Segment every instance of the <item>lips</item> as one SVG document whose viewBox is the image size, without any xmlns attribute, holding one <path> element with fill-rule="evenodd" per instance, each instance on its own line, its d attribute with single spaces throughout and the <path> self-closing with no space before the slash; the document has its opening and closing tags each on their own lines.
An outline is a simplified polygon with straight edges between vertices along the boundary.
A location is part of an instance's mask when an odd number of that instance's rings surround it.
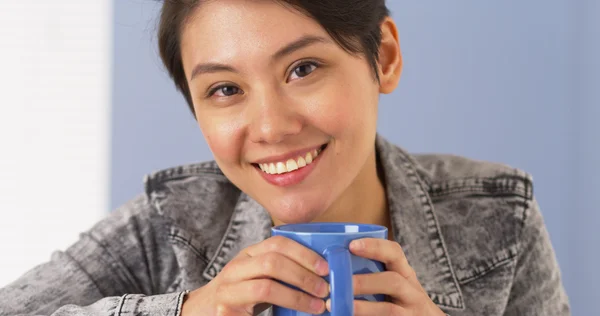
<svg viewBox="0 0 600 316">
<path fill-rule="evenodd" d="M 308 149 L 276 158 L 272 160 L 264 160 L 253 164 L 262 177 L 269 183 L 274 185 L 283 187 L 295 185 L 303 181 L 314 169 L 317 163 L 321 160 L 323 153 L 327 147 L 327 144 L 326 144 L 316 148 Z"/>
</svg>

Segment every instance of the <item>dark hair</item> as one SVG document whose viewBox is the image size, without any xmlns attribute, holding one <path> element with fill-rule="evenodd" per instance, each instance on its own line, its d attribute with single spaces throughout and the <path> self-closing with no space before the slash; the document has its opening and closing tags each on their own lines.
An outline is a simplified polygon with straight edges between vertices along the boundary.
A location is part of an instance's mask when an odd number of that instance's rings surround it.
<svg viewBox="0 0 600 316">
<path fill-rule="evenodd" d="M 275 0 L 285 5 L 290 6 L 317 21 L 338 44 L 342 48 L 350 54 L 364 54 L 374 73 L 375 79 L 379 81 L 378 65 L 379 59 L 379 49 L 381 42 L 381 23 L 390 14 L 384 0 Z M 162 9 L 158 34 L 159 51 L 163 62 L 177 88 L 184 96 L 193 114 L 194 112 L 193 105 L 182 62 L 180 47 L 181 31 L 189 16 L 203 0 L 165 0 Z"/>
</svg>

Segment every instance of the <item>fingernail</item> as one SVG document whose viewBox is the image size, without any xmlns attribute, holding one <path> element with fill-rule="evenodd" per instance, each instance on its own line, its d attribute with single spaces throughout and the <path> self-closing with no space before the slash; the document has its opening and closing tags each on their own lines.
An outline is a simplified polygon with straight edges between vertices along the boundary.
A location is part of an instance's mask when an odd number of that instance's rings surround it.
<svg viewBox="0 0 600 316">
<path fill-rule="evenodd" d="M 350 244 L 350 248 L 354 250 L 361 250 L 364 246 L 364 242 L 360 240 L 353 240 Z"/>
<path fill-rule="evenodd" d="M 331 311 L 331 299 L 328 299 L 326 302 L 326 309 L 329 311 Z"/>
<path fill-rule="evenodd" d="M 320 297 L 326 297 L 328 293 L 327 291 L 328 285 L 324 280 L 319 280 L 321 281 L 318 281 L 315 287 L 315 293 Z"/>
<path fill-rule="evenodd" d="M 329 270 L 328 265 L 328 264 L 325 260 L 321 259 L 320 259 L 316 262 L 315 266 L 315 270 L 318 274 L 323 276 L 327 275 Z"/>
<path fill-rule="evenodd" d="M 311 310 L 317 313 L 321 313 L 323 310 L 323 300 L 314 298 L 311 302 L 310 305 Z"/>
</svg>

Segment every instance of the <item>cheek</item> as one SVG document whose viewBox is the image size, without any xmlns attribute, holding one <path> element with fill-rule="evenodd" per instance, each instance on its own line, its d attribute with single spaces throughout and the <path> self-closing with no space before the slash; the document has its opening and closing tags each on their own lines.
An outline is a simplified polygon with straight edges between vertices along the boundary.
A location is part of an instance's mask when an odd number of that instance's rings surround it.
<svg viewBox="0 0 600 316">
<path fill-rule="evenodd" d="M 242 136 L 242 130 L 241 125 L 238 121 L 230 119 L 219 119 L 218 117 L 205 115 L 203 119 L 199 120 L 200 128 L 216 160 L 221 164 L 232 164 L 238 162 L 240 158 L 243 141 Z M 227 166 L 221 166 L 222 168 Z"/>
<path fill-rule="evenodd" d="M 374 92 L 370 85 L 362 85 L 357 82 L 339 81 L 335 84 L 327 85 L 318 93 L 313 95 L 308 102 L 307 115 L 313 125 L 333 136 L 344 134 L 353 133 L 358 129 L 368 128 L 376 124 L 377 92 Z"/>
</svg>

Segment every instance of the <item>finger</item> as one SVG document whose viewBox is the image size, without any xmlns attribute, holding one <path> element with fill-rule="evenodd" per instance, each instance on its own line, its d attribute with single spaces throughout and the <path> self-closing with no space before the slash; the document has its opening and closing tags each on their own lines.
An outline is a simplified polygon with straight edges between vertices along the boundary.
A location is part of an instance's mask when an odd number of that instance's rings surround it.
<svg viewBox="0 0 600 316">
<path fill-rule="evenodd" d="M 350 245 L 350 249 L 355 255 L 382 262 L 386 265 L 386 270 L 398 272 L 407 279 L 412 279 L 416 280 L 415 272 L 409 264 L 403 251 L 399 243 L 385 239 L 367 238 L 361 238 L 363 239 L 353 240 Z"/>
<path fill-rule="evenodd" d="M 280 253 L 272 252 L 268 252 L 263 254 L 243 260 L 238 260 L 225 267 L 221 273 L 222 273 L 227 283 L 233 283 L 251 279 L 264 278 L 271 278 L 282 281 L 297 287 L 308 293 L 318 297 L 326 297 L 328 293 L 328 283 L 321 277 Z"/>
<path fill-rule="evenodd" d="M 354 316 L 371 316 L 392 315 L 396 315 L 400 316 L 405 315 L 409 315 L 409 311 L 405 308 L 401 306 L 394 304 L 390 302 L 374 302 L 370 301 L 354 300 Z"/>
<path fill-rule="evenodd" d="M 225 284 L 218 289 L 218 297 L 222 298 L 226 305 L 244 307 L 250 305 L 254 306 L 263 303 L 267 303 L 302 312 L 313 314 L 322 314 L 325 310 L 325 301 L 311 296 L 298 290 L 294 290 L 273 280 L 267 279 L 255 279 L 244 281 L 239 283 Z"/>
<path fill-rule="evenodd" d="M 354 300 L 354 316 L 371 316 L 394 315 L 409 315 L 406 310 L 406 309 L 398 305 L 396 305 L 390 302 L 375 302 L 358 300 Z M 326 303 L 326 307 L 329 312 L 331 312 L 331 301 L 329 298 Z"/>
<path fill-rule="evenodd" d="M 251 257 L 257 256 L 264 253 L 271 252 L 275 252 L 280 253 L 298 263 L 307 269 L 319 275 L 323 276 L 327 275 L 329 270 L 327 262 L 324 258 L 315 252 L 308 248 L 303 246 L 295 241 L 281 236 L 274 236 L 260 243 L 249 247 L 242 251 L 246 256 Z"/>
<path fill-rule="evenodd" d="M 384 271 L 386 272 L 363 274 L 358 274 L 353 276 L 354 295 L 364 295 L 385 294 L 402 303 L 409 304 L 417 302 L 423 293 L 408 280 L 396 272 L 390 271 Z"/>
</svg>

